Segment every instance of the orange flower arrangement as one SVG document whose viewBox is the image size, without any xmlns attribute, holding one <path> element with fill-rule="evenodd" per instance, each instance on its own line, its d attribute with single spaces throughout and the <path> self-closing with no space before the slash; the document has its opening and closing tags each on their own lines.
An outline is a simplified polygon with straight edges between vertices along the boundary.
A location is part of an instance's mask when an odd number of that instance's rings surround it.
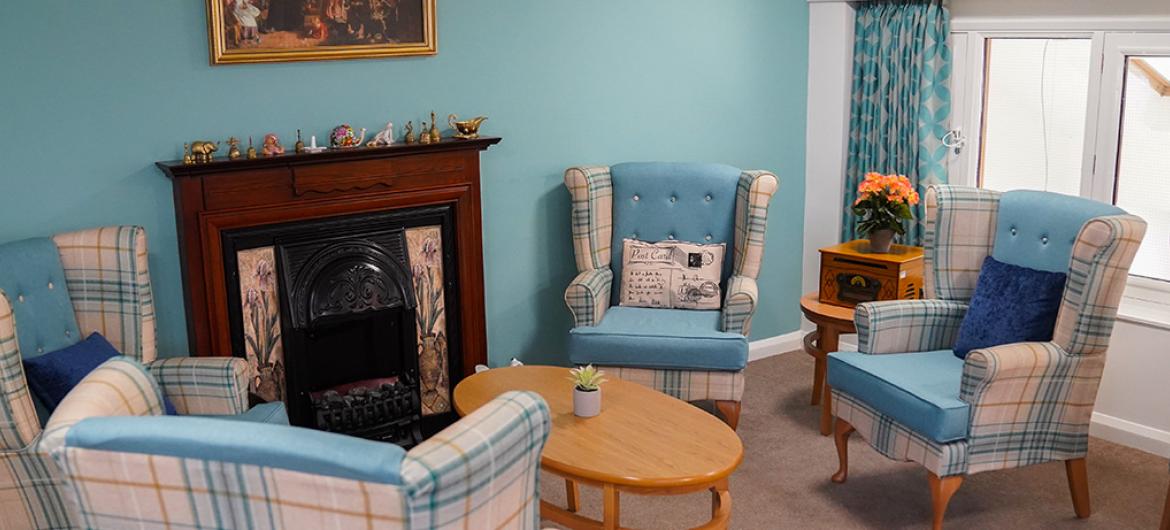
<svg viewBox="0 0 1170 530">
<path fill-rule="evenodd" d="M 852 205 L 853 213 L 861 219 L 858 225 L 858 231 L 862 234 L 869 234 L 875 231 L 885 229 L 892 230 L 900 235 L 906 233 L 902 222 L 913 218 L 911 207 L 920 203 L 920 196 L 906 176 L 894 174 L 885 175 L 869 171 L 858 187 L 858 197 Z"/>
</svg>

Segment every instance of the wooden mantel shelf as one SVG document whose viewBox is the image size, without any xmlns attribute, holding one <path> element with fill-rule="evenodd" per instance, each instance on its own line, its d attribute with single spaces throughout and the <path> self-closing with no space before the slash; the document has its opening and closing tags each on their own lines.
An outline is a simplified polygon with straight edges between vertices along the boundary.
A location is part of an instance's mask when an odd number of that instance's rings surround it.
<svg viewBox="0 0 1170 530">
<path fill-rule="evenodd" d="M 192 164 L 184 164 L 182 160 L 162 161 L 155 163 L 170 178 L 186 177 L 246 170 L 255 170 L 288 166 L 365 160 L 473 149 L 482 151 L 502 140 L 498 137 L 481 137 L 469 140 L 446 138 L 438 143 L 426 144 L 396 144 L 384 147 L 359 147 L 347 149 L 330 149 L 317 153 L 292 154 L 292 147 L 288 146 L 289 153 L 270 157 L 262 156 L 256 159 L 240 158 L 233 160 L 223 156 L 206 163 Z"/>
</svg>

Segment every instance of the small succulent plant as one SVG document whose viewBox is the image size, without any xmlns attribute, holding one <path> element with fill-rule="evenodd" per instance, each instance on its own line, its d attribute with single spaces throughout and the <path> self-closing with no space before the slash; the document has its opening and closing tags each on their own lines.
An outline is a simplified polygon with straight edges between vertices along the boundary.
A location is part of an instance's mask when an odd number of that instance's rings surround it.
<svg viewBox="0 0 1170 530">
<path fill-rule="evenodd" d="M 569 379 L 574 382 L 576 388 L 582 391 L 595 391 L 599 389 L 600 385 L 607 381 L 604 377 L 604 371 L 598 369 L 591 365 L 569 369 L 570 375 Z"/>
</svg>

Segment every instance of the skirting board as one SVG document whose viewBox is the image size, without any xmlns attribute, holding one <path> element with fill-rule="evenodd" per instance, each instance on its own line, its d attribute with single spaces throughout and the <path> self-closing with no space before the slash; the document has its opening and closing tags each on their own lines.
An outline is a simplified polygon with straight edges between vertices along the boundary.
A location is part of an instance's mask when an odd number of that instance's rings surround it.
<svg viewBox="0 0 1170 530">
<path fill-rule="evenodd" d="M 749 362 L 796 350 L 802 349 L 803 345 L 802 340 L 805 332 L 799 330 L 764 339 L 753 341 L 749 343 Z"/>
<path fill-rule="evenodd" d="M 1163 457 L 1170 457 L 1170 432 L 1164 431 L 1098 412 L 1093 412 L 1090 427 L 1090 435 L 1112 442 L 1144 451 Z"/>
</svg>

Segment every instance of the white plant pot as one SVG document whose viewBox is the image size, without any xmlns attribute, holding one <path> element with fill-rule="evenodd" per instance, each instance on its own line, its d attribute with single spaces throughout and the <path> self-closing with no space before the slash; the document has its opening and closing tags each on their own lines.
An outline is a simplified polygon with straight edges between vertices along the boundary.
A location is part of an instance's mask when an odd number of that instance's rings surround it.
<svg viewBox="0 0 1170 530">
<path fill-rule="evenodd" d="M 582 391 L 574 386 L 573 393 L 574 414 L 579 417 L 590 417 L 597 416 L 601 410 L 601 388 L 594 391 Z"/>
</svg>

